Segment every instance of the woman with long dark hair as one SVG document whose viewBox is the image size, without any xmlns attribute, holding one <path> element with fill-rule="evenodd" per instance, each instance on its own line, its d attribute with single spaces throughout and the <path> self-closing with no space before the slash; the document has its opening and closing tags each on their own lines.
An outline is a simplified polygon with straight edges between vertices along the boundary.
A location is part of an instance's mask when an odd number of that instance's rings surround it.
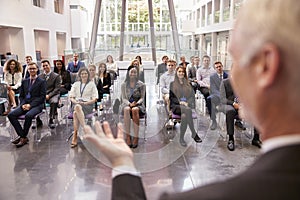
<svg viewBox="0 0 300 200">
<path fill-rule="evenodd" d="M 124 115 L 124 123 L 126 138 L 126 142 L 129 147 L 134 148 L 138 147 L 139 121 L 141 115 L 145 115 L 146 110 L 144 104 L 146 89 L 146 87 L 144 83 L 138 80 L 138 69 L 134 66 L 128 66 L 126 77 L 124 82 L 121 86 L 121 102 L 122 102 L 121 106 L 122 112 Z M 134 124 L 133 126 L 134 130 L 133 141 L 130 133 L 130 126 L 131 118 L 132 118 Z"/>
<path fill-rule="evenodd" d="M 56 60 L 54 68 L 54 72 L 60 75 L 61 76 L 62 84 L 61 82 L 60 95 L 62 95 L 66 94 L 70 91 L 71 87 L 71 77 L 69 71 L 66 70 L 64 62 L 61 60 Z"/>
<path fill-rule="evenodd" d="M 73 84 L 69 93 L 70 101 L 72 102 L 73 120 L 74 131 L 71 145 L 71 149 L 77 146 L 77 138 L 79 127 L 79 125 L 84 126 L 85 124 L 85 115 L 90 114 L 93 112 L 94 103 L 95 103 L 98 97 L 98 92 L 96 86 L 93 81 L 90 81 L 90 77 L 88 69 L 85 67 L 81 67 L 78 72 L 78 79 L 80 79 Z"/>
<path fill-rule="evenodd" d="M 173 113 L 181 116 L 180 136 L 180 140 L 179 141 L 182 146 L 187 146 L 186 141 L 185 143 L 184 136 L 187 128 L 187 124 L 189 126 L 192 133 L 192 137 L 196 143 L 202 142 L 201 138 L 198 136 L 196 131 L 195 130 L 192 115 L 192 109 L 195 108 L 195 95 L 194 91 L 189 82 L 187 78 L 186 70 L 183 66 L 179 66 L 176 68 L 176 72 L 174 81 L 170 83 L 170 108 Z"/>
<path fill-rule="evenodd" d="M 107 73 L 107 68 L 105 63 L 100 63 L 99 65 L 98 72 L 98 76 L 100 83 L 97 87 L 99 95 L 98 101 L 101 101 L 102 97 L 103 99 L 103 94 L 110 94 L 111 81 L 111 77 L 109 73 Z"/>
</svg>

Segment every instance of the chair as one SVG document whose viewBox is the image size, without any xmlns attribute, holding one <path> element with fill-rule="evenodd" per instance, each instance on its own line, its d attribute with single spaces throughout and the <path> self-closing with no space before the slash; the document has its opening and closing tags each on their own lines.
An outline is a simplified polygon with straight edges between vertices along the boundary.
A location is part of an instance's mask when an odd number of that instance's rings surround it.
<svg viewBox="0 0 300 200">
<path fill-rule="evenodd" d="M 7 88 L 5 83 L 0 83 L 0 111 L 2 111 L 1 114 L 5 111 L 5 103 L 7 103 L 7 99 L 8 97 L 7 92 Z"/>
<path fill-rule="evenodd" d="M 147 119 L 147 109 L 144 115 L 140 115 L 139 118 L 140 125 L 143 124 L 144 126 L 144 130 L 143 134 L 144 138 L 144 141 L 147 141 L 146 135 Z M 122 114 L 122 108 L 120 105 L 119 110 L 119 122 L 125 123 L 124 122 L 124 115 L 120 114 L 121 112 Z M 131 120 L 132 121 L 132 117 Z M 132 124 L 134 123 L 130 123 Z"/>
<path fill-rule="evenodd" d="M 173 121 L 174 122 L 174 126 L 172 127 L 172 131 L 174 131 L 174 128 L 177 123 L 181 123 L 181 115 L 177 115 L 172 112 L 171 111 L 171 116 L 170 114 L 169 119 Z M 199 126 L 198 124 L 199 124 L 197 112 L 193 109 L 192 112 L 192 116 L 193 120 L 196 120 L 197 122 L 197 129 L 196 131 L 198 134 Z"/>
<path fill-rule="evenodd" d="M 38 142 L 40 142 L 42 138 L 42 136 L 41 134 L 39 138 L 38 136 L 37 131 L 37 128 L 33 128 L 33 127 L 37 127 L 37 118 L 42 116 L 42 115 L 46 113 L 46 111 L 44 108 L 40 113 L 36 114 L 32 120 L 32 126 L 31 124 L 32 131 L 35 137 L 35 141 Z M 23 121 L 24 123 L 25 119 L 25 114 L 18 117 L 19 122 L 20 121 Z M 11 136 L 11 140 L 15 139 L 14 138 L 14 134 L 12 133 L 10 133 Z M 10 124 L 11 128 L 13 127 Z M 46 118 L 48 118 L 47 116 L 46 114 Z"/>
<path fill-rule="evenodd" d="M 73 121 L 73 113 L 70 109 L 70 111 L 66 117 L 67 130 L 69 130 L 68 128 L 69 120 L 72 121 Z M 95 115 L 95 112 L 92 112 L 92 113 L 85 115 L 85 118 L 86 122 L 90 120 L 92 120 Z M 68 142 L 73 135 L 73 131 L 68 137 L 66 140 Z"/>
</svg>

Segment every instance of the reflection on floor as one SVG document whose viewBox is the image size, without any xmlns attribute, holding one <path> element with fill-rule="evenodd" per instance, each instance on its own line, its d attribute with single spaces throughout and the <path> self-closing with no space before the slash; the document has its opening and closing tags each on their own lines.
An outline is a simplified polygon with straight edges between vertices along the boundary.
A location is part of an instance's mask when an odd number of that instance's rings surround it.
<svg viewBox="0 0 300 200">
<path fill-rule="evenodd" d="M 0 199 L 99 199 L 103 200 L 110 199 L 111 187 L 111 169 L 99 153 L 94 150 L 92 146 L 83 141 L 75 149 L 71 149 L 65 139 L 72 133 L 72 125 L 66 126 L 66 120 L 60 120 L 58 126 L 52 130 L 48 129 L 45 121 L 43 128 L 37 131 L 43 138 L 39 144 L 35 142 L 30 130 L 30 144 L 18 149 L 9 142 L 12 129 L 6 117 L 0 117 L 0 158 L 1 162 L 0 179 Z M 134 149 L 136 165 L 142 173 L 144 184 L 148 199 L 155 199 L 163 191 L 175 192 L 187 190 L 217 180 L 225 179 L 238 173 L 250 165 L 259 153 L 259 149 L 250 144 L 250 139 L 246 137 L 244 132 L 236 131 L 236 150 L 231 152 L 226 149 L 226 138 L 219 136 L 225 134 L 220 128 L 215 131 L 209 131 L 209 117 L 200 115 L 198 119 L 198 132 L 203 141 L 200 145 L 191 140 L 189 128 L 185 137 L 189 144 L 188 148 L 182 148 L 178 142 L 178 133 L 180 125 L 176 125 L 173 132 L 164 130 L 164 124 L 167 120 L 163 108 L 156 104 L 158 97 L 154 84 L 154 72 L 146 69 L 147 101 L 147 111 L 148 115 L 147 126 L 141 128 L 141 137 L 138 148 Z M 146 141 L 142 138 L 145 130 Z M 120 80 L 124 77 L 125 71 L 123 71 Z M 64 107 L 63 114 L 67 113 Z"/>
</svg>

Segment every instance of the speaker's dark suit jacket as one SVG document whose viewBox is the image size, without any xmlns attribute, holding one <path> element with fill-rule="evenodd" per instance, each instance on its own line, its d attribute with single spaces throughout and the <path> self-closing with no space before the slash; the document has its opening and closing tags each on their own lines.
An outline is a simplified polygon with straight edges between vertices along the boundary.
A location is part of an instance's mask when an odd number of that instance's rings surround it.
<svg viewBox="0 0 300 200">
<path fill-rule="evenodd" d="M 44 106 L 46 93 L 46 81 L 40 78 L 38 76 L 31 87 L 30 86 L 30 80 L 29 78 L 22 81 L 22 83 L 20 89 L 20 97 L 19 95 L 20 102 L 19 106 L 14 110 L 8 114 L 8 117 L 12 125 L 15 129 L 17 134 L 21 137 L 25 138 L 27 135 L 31 125 L 33 117 L 42 111 L 42 110 Z M 18 117 L 22 115 L 26 115 L 25 116 L 24 128 L 22 128 L 18 120 Z M 30 104 L 30 110 L 26 111 L 22 109 L 22 105 L 24 105 L 25 104 Z"/>
<path fill-rule="evenodd" d="M 160 200 L 177 200 L 181 199 L 186 200 L 201 199 L 208 200 L 286 200 L 300 200 L 300 161 L 299 157 L 300 151 L 300 144 L 296 145 L 292 145 L 275 149 L 264 154 L 247 170 L 231 179 L 201 187 L 183 193 L 169 194 L 165 193 L 160 198 Z M 139 177 L 126 174 L 117 176 L 113 180 L 112 199 L 146 199 L 141 180 Z"/>
</svg>

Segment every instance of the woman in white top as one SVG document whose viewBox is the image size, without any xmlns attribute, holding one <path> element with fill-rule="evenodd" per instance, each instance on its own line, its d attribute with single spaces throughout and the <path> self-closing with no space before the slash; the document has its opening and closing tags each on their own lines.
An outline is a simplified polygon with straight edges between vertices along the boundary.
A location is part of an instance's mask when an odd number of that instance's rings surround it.
<svg viewBox="0 0 300 200">
<path fill-rule="evenodd" d="M 108 55 L 106 60 L 106 64 L 107 70 L 111 75 L 111 77 L 113 80 L 117 80 L 116 79 L 118 75 L 118 69 L 115 62 L 114 61 L 112 56 L 110 55 Z"/>
<path fill-rule="evenodd" d="M 8 99 L 9 104 L 8 105 L 7 111 L 3 113 L 3 115 L 7 115 L 10 112 L 11 108 L 16 108 L 17 106 L 15 98 L 15 94 L 18 93 L 19 93 L 19 89 L 21 85 L 22 79 L 22 71 L 23 69 L 21 65 L 17 60 L 13 59 L 7 61 L 4 67 L 4 73 L 5 73 L 4 77 L 4 81 L 7 83 Z"/>
<path fill-rule="evenodd" d="M 71 145 L 71 149 L 77 146 L 77 138 L 79 127 L 79 125 L 84 126 L 85 124 L 85 115 L 90 114 L 91 114 L 93 110 L 94 104 L 97 100 L 98 96 L 98 92 L 96 86 L 93 81 L 90 81 L 90 75 L 88 69 L 85 67 L 81 67 L 79 70 L 78 74 L 78 78 L 79 80 L 75 82 L 72 86 L 71 90 L 69 93 L 70 101 L 72 102 L 73 120 L 74 132 L 72 141 Z"/>
</svg>

